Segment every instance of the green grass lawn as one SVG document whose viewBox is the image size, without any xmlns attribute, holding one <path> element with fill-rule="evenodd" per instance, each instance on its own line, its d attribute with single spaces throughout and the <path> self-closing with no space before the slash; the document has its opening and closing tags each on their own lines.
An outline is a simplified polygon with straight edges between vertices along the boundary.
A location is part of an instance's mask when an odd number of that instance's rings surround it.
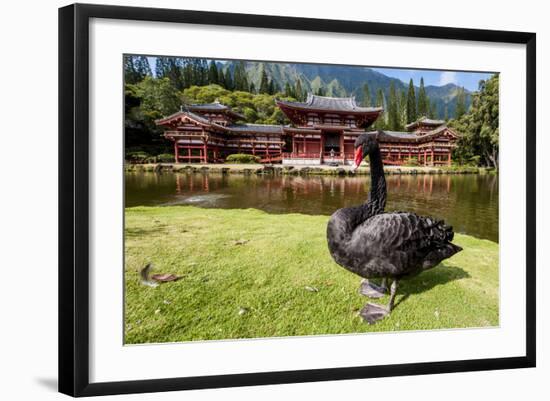
<svg viewBox="0 0 550 401">
<path fill-rule="evenodd" d="M 125 314 L 125 340 L 127 344 L 203 340 L 409 330 L 496 326 L 499 322 L 498 243 L 457 234 L 454 241 L 465 249 L 439 266 L 414 278 L 400 283 L 396 307 L 390 316 L 375 325 L 365 324 L 357 313 L 369 299 L 357 293 L 361 278 L 335 264 L 328 253 L 325 236 L 327 216 L 312 216 L 296 214 L 269 214 L 255 209 L 229 210 L 177 206 L 173 207 L 139 207 L 126 209 Z M 141 285 L 138 271 L 148 262 L 154 263 L 156 273 L 173 273 L 183 277 L 178 281 L 166 283 L 154 288 Z M 377 302 L 387 303 L 388 296 Z"/>
</svg>

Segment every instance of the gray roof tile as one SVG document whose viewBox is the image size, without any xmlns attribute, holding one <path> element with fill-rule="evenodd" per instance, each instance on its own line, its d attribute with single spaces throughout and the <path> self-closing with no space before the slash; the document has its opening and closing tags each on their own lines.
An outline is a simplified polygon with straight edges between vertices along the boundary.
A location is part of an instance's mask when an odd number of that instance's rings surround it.
<svg viewBox="0 0 550 401">
<path fill-rule="evenodd" d="M 421 124 L 426 125 L 440 126 L 446 123 L 444 120 L 436 120 L 430 119 L 426 117 L 422 117 L 416 121 L 413 122 L 406 125 L 405 128 L 410 129 L 408 128 L 413 128 Z"/>
<path fill-rule="evenodd" d="M 234 125 L 230 125 L 225 128 L 235 132 L 252 132 L 273 133 L 282 133 L 282 125 L 275 125 L 253 124 L 238 124 Z"/>
<path fill-rule="evenodd" d="M 378 107 L 362 107 L 357 105 L 354 97 L 328 97 L 309 94 L 306 102 L 292 102 L 279 100 L 279 103 L 293 107 L 297 107 L 305 109 L 315 109 L 339 111 L 362 112 L 371 112 L 382 111 L 382 108 Z"/>
<path fill-rule="evenodd" d="M 195 110 L 199 111 L 204 110 L 230 110 L 230 107 L 229 107 L 218 102 L 212 102 L 214 103 L 194 104 L 189 104 L 182 107 L 189 109 L 190 110 Z"/>
</svg>

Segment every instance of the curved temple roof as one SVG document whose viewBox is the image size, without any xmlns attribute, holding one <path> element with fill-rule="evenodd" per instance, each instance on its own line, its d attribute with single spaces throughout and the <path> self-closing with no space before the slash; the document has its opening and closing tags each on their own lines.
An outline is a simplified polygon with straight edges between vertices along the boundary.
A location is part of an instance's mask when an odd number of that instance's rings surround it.
<svg viewBox="0 0 550 401">
<path fill-rule="evenodd" d="M 232 110 L 232 108 L 221 103 L 217 101 L 212 103 L 192 104 L 182 105 L 182 109 L 185 110 L 200 112 L 224 112 L 232 115 L 240 119 L 244 119 L 243 115 Z"/>
<path fill-rule="evenodd" d="M 426 117 L 421 117 L 421 118 L 414 122 L 410 123 L 405 126 L 406 129 L 411 129 L 421 125 L 438 126 L 440 126 L 447 123 L 443 120 L 436 120 L 430 119 Z"/>
<path fill-rule="evenodd" d="M 432 138 L 438 136 L 441 132 L 446 131 L 453 137 L 458 137 L 458 134 L 447 126 L 441 126 L 433 130 L 427 132 L 421 135 L 416 134 L 412 132 L 405 132 L 397 131 L 381 130 L 377 131 L 378 133 L 378 139 L 382 142 L 407 142 L 420 143 L 428 141 Z"/>
<path fill-rule="evenodd" d="M 306 102 L 292 102 L 288 101 L 278 100 L 276 104 L 293 108 L 328 111 L 362 113 L 371 113 L 384 111 L 382 107 L 362 107 L 357 105 L 354 97 L 328 97 L 309 94 Z"/>
</svg>

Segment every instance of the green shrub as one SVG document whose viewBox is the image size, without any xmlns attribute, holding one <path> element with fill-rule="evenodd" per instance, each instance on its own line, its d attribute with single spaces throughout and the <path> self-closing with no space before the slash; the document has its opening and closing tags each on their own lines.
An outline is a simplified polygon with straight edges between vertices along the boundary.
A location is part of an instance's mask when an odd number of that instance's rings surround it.
<svg viewBox="0 0 550 401">
<path fill-rule="evenodd" d="M 175 156 L 172 154 L 167 153 L 163 153 L 156 156 L 157 162 L 164 163 L 171 163 L 175 161 Z"/>
<path fill-rule="evenodd" d="M 406 159 L 403 165 L 405 166 L 414 167 L 419 166 L 418 158 L 416 157 L 411 157 Z"/>
<path fill-rule="evenodd" d="M 232 154 L 227 157 L 225 161 L 226 163 L 245 164 L 250 164 L 259 163 L 260 161 L 260 157 L 248 154 Z"/>
<path fill-rule="evenodd" d="M 137 151 L 133 152 L 130 152 L 126 153 L 126 160 L 132 163 L 143 163 L 147 162 L 150 157 L 151 156 L 147 153 L 142 151 Z"/>
</svg>

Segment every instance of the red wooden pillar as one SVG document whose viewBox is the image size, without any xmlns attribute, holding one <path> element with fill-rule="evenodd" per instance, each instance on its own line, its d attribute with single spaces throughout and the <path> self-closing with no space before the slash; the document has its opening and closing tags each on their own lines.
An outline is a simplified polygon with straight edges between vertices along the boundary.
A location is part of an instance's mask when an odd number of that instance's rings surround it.
<svg viewBox="0 0 550 401">
<path fill-rule="evenodd" d="M 428 165 L 427 164 L 427 149 L 424 149 L 424 166 Z"/>
<path fill-rule="evenodd" d="M 207 145 L 207 142 L 203 140 L 203 163 L 208 163 Z"/>
<path fill-rule="evenodd" d="M 344 164 L 345 162 L 344 143 L 344 133 L 342 132 L 340 136 L 340 157 L 342 157 Z"/>
<path fill-rule="evenodd" d="M 434 149 L 432 145 L 431 152 L 431 165 L 433 166 L 435 165 L 434 160 Z"/>
<path fill-rule="evenodd" d="M 178 147 L 177 138 L 174 142 L 174 151 L 175 159 L 175 163 L 178 163 L 179 161 L 179 151 Z"/>
<path fill-rule="evenodd" d="M 320 134 L 320 155 L 319 155 L 321 165 L 324 161 L 324 152 L 325 142 L 325 138 L 322 132 Z"/>
<path fill-rule="evenodd" d="M 451 166 L 451 165 L 452 155 L 451 157 L 452 152 L 451 149 L 448 149 L 448 158 L 447 165 L 450 166 Z"/>
</svg>

